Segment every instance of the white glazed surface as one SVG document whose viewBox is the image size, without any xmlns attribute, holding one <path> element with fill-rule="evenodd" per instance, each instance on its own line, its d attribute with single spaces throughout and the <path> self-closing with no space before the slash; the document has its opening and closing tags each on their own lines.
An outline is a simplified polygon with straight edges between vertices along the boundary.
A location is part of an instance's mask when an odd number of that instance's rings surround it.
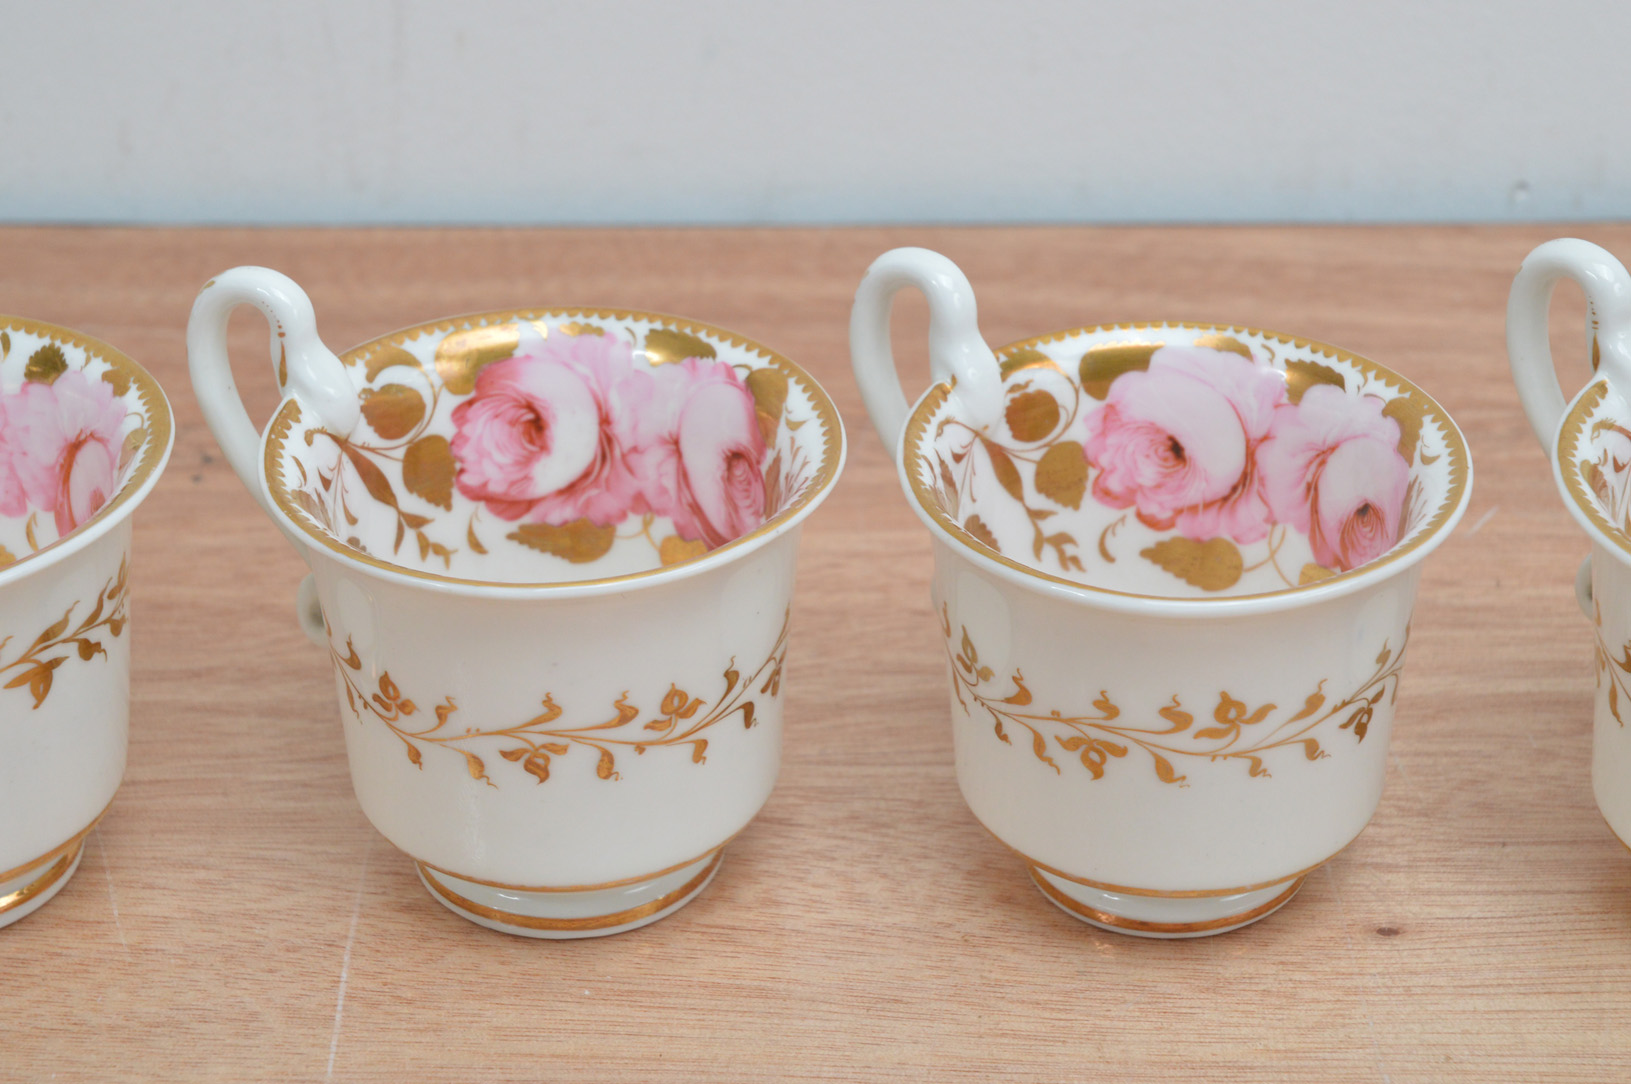
<svg viewBox="0 0 1631 1084">
<path fill-rule="evenodd" d="M 773 788 L 781 751 L 781 693 L 799 525 L 831 488 L 843 464 L 843 430 L 826 395 L 791 362 L 729 332 L 674 318 L 611 310 L 521 310 L 448 319 L 393 333 L 335 357 L 317 340 L 308 300 L 294 283 L 267 269 L 239 268 L 218 277 L 200 294 L 188 332 L 192 373 L 206 417 L 236 469 L 313 569 L 298 607 L 307 634 L 331 655 L 355 793 L 374 826 L 419 864 L 427 890 L 452 911 L 489 927 L 536 937 L 595 936 L 634 928 L 678 908 L 711 878 L 721 848 L 752 819 Z M 570 391 L 525 401 L 504 418 L 541 418 L 546 440 L 518 439 L 499 452 L 542 448 L 556 456 L 575 430 L 599 430 L 598 467 L 520 503 L 486 494 L 475 480 L 503 458 L 473 458 L 478 399 L 524 384 Z M 258 442 L 235 395 L 221 331 L 237 303 L 256 304 L 273 325 L 274 366 L 288 395 Z M 718 421 L 733 434 L 725 462 L 763 472 L 733 492 L 737 532 L 722 536 L 697 469 L 686 442 Z M 555 406 L 589 389 L 600 409 L 594 416 Z M 683 468 L 679 493 L 663 487 L 676 451 Z M 669 882 L 710 855 L 706 876 Z M 677 436 L 649 427 L 678 416 Z"/>
<path fill-rule="evenodd" d="M 1334 348 L 1252 329 L 1168 324 L 1077 329 L 1015 344 L 985 358 L 967 342 L 950 351 L 931 337 L 931 362 L 941 381 L 908 410 L 895 382 L 887 334 L 888 297 L 908 285 L 925 290 L 934 327 L 937 309 L 960 315 L 959 334 L 977 337 L 969 285 L 942 256 L 923 250 L 897 250 L 881 257 L 858 291 L 851 327 L 852 359 L 874 423 L 896 454 L 902 489 L 934 537 L 934 600 L 946 642 L 958 782 L 974 816 L 1025 860 L 1049 901 L 1084 921 L 1144 936 L 1194 936 L 1228 931 L 1270 913 L 1290 898 L 1303 874 L 1334 856 L 1362 830 L 1378 805 L 1420 562 L 1458 523 L 1470 493 L 1471 467 L 1462 436 L 1438 404 L 1383 368 Z M 1130 364 L 1153 369 L 1156 339 L 1207 349 L 1195 362 L 1256 367 L 1255 383 L 1277 373 L 1300 403 L 1321 383 L 1325 402 L 1390 419 L 1382 459 L 1398 455 L 1410 469 L 1401 530 L 1390 549 L 1352 565 L 1309 570 L 1310 542 L 1284 533 L 1255 540 L 1272 551 L 1245 562 L 1230 539 L 1189 534 L 1176 545 L 1196 553 L 1194 582 L 1156 566 L 1145 551 L 1170 529 L 1106 509 L 1092 485 L 1105 468 L 1073 429 L 1075 412 L 1097 410 L 1087 377 L 1102 377 L 1094 347 L 1138 348 Z M 1037 482 L 1048 448 L 1063 442 L 1070 451 L 1069 485 Z M 1199 553 L 1202 539 L 1230 557 L 1224 577 L 1211 576 Z M 967 525 L 972 506 L 990 513 L 1000 524 Z M 952 429 L 974 435 L 950 447 Z M 1013 432 L 1015 417 L 1034 439 Z"/>
<path fill-rule="evenodd" d="M 115 487 L 90 517 L 76 523 L 59 495 L 60 513 L 30 511 L 0 521 L 0 709 L 0 926 L 37 910 L 62 888 L 76 867 L 83 837 L 110 806 L 126 764 L 129 716 L 131 515 L 161 475 L 172 441 L 170 410 L 155 382 L 130 359 L 94 339 L 32 321 L 0 317 L 0 380 L 9 410 L 28 382 L 52 384 L 66 400 L 92 401 L 77 374 L 88 377 L 97 397 L 107 396 L 104 442 L 120 459 Z M 48 436 L 76 448 L 73 429 L 93 416 L 76 406 L 59 405 Z M 39 434 L 13 421 L 7 436 L 15 443 Z M 85 447 L 63 460 L 65 475 Z M 63 855 L 68 868 L 56 870 Z"/>
<path fill-rule="evenodd" d="M 1537 247 L 1524 262 L 1512 285 L 1507 314 L 1507 344 L 1514 380 L 1532 427 L 1553 466 L 1554 479 L 1569 511 L 1592 541 L 1588 592 L 1577 591 L 1582 609 L 1593 627 L 1597 682 L 1592 765 L 1593 792 L 1607 823 L 1622 841 L 1631 841 L 1631 689 L 1631 505 L 1631 407 L 1625 395 L 1631 388 L 1631 277 L 1615 257 L 1594 244 L 1574 239 L 1557 239 Z M 1567 276 L 1583 287 L 1588 305 L 1587 331 L 1595 377 L 1567 404 L 1552 366 L 1547 329 L 1548 303 L 1556 283 Z"/>
</svg>

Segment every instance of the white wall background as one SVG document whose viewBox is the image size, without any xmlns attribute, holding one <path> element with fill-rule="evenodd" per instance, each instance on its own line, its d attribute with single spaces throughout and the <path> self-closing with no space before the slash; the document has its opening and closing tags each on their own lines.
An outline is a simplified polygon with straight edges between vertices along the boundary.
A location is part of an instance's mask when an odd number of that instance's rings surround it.
<svg viewBox="0 0 1631 1084">
<path fill-rule="evenodd" d="M 4 0 L 0 7 L 0 221 L 346 223 L 621 223 L 1301 221 L 1589 219 L 1631 217 L 1631 5 L 1622 2 L 1162 0 L 1118 4 L 1029 0 L 823 0 L 819 3 L 628 0 L 284 0 L 276 3 Z"/>
</svg>

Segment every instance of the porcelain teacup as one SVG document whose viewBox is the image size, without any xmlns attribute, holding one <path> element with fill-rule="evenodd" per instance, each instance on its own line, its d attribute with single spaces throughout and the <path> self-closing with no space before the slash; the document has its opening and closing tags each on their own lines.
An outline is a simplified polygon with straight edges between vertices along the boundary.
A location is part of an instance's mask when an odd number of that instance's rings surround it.
<svg viewBox="0 0 1631 1084">
<path fill-rule="evenodd" d="M 933 602 L 946 644 L 957 779 L 974 816 L 1022 859 L 1045 897 L 1076 918 L 1120 932 L 1173 938 L 1225 932 L 1270 914 L 1362 831 L 1378 804 L 1421 560 L 1449 534 L 1468 502 L 1472 468 L 1463 436 L 1438 404 L 1407 380 L 1353 353 L 1305 339 L 1236 326 L 1154 323 L 1075 328 L 989 350 L 979 334 L 970 284 L 950 260 L 923 249 L 898 249 L 877 259 L 859 286 L 851 321 L 852 362 L 875 427 L 892 452 L 909 503 L 934 537 Z M 939 381 L 909 409 L 894 370 L 888 332 L 891 297 L 909 286 L 928 296 L 931 365 Z"/>
<path fill-rule="evenodd" d="M 125 768 L 129 721 L 131 516 L 157 482 L 172 447 L 172 423 L 168 402 L 152 377 L 122 352 L 78 332 L 27 319 L 0 316 L 0 927 L 16 921 L 42 906 L 64 887 L 80 862 L 84 841 L 112 802 Z"/>
<path fill-rule="evenodd" d="M 334 356 L 319 341 L 309 300 L 291 280 L 263 268 L 238 268 L 213 279 L 197 298 L 187 334 L 193 383 L 206 418 L 232 466 L 311 567 L 297 606 L 307 634 L 331 656 L 356 797 L 375 827 L 413 860 L 431 896 L 457 914 L 495 929 L 548 939 L 593 936 L 632 929 L 667 915 L 700 892 L 717 870 L 723 849 L 768 798 L 780 761 L 783 680 L 798 530 L 835 483 L 843 460 L 843 432 L 829 397 L 795 364 L 748 339 L 693 321 L 632 311 L 543 309 L 486 313 L 422 323 Z M 284 397 L 262 438 L 237 399 L 224 344 L 227 314 L 247 302 L 271 323 L 273 358 Z"/>
<path fill-rule="evenodd" d="M 1506 326 L 1509 362 L 1528 419 L 1552 465 L 1554 479 L 1568 510 L 1592 540 L 1592 553 L 1581 563 L 1574 582 L 1579 606 L 1595 628 L 1597 681 L 1592 766 L 1593 791 L 1600 809 L 1614 835 L 1631 847 L 1631 705 L 1631 481 L 1631 276 L 1613 254 L 1584 240 L 1560 239 L 1541 244 L 1526 257 L 1510 289 Z M 1566 401 L 1553 368 L 1548 331 L 1548 303 L 1556 283 L 1565 277 L 1575 280 L 1585 291 L 1588 308 L 1587 330 L 1593 377 L 1571 401 Z"/>
</svg>

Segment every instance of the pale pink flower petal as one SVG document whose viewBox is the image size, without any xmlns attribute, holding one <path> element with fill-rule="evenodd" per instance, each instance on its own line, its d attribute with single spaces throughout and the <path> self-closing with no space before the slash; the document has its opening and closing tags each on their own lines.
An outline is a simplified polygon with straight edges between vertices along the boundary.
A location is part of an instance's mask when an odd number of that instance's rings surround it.
<svg viewBox="0 0 1631 1084">
<path fill-rule="evenodd" d="M 117 484 L 119 433 L 127 412 L 109 384 L 69 369 L 50 384 L 28 382 L 0 404 L 4 414 L 4 470 L 0 470 L 0 512 L 16 516 L 16 491 L 11 484 L 13 479 L 24 495 L 26 508 L 54 513 L 57 529 L 63 535 L 92 517 L 111 496 Z"/>
</svg>

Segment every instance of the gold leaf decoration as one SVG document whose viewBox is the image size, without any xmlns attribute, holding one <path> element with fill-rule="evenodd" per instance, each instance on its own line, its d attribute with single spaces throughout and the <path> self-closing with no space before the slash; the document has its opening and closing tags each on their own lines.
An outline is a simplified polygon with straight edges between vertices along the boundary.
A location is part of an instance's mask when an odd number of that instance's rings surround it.
<svg viewBox="0 0 1631 1084">
<path fill-rule="evenodd" d="M 1019 393 L 1009 398 L 1005 411 L 1005 417 L 1010 431 L 1016 439 L 1026 443 L 1034 443 L 1045 439 L 1052 434 L 1061 418 L 1060 406 L 1053 396 L 1043 391 L 1033 390 Z"/>
<path fill-rule="evenodd" d="M 1315 563 L 1305 563 L 1299 573 L 1298 582 L 1300 586 L 1314 583 L 1330 578 L 1336 574 L 1335 572 Z"/>
<path fill-rule="evenodd" d="M 429 435 L 414 441 L 405 449 L 402 467 L 403 484 L 408 491 L 433 504 L 451 511 L 454 482 L 455 464 L 448 439 L 439 435 Z"/>
<path fill-rule="evenodd" d="M 1080 383 L 1084 392 L 1096 399 L 1104 401 L 1114 380 L 1126 372 L 1148 370 L 1152 354 L 1165 344 L 1161 343 L 1132 342 L 1093 347 L 1084 353 L 1079 364 Z"/>
<path fill-rule="evenodd" d="M 965 531 L 986 546 L 1000 553 L 1000 548 L 995 537 L 977 514 L 969 516 L 963 525 Z"/>
<path fill-rule="evenodd" d="M 129 391 L 132 383 L 130 375 L 121 369 L 110 366 L 101 373 L 101 379 L 111 387 L 117 397 L 124 397 Z"/>
<path fill-rule="evenodd" d="M 596 325 L 577 322 L 571 322 L 558 325 L 562 333 L 575 337 L 586 334 L 590 335 L 601 336 L 605 335 L 605 329 Z"/>
<path fill-rule="evenodd" d="M 1329 384 L 1340 389 L 1345 389 L 1345 380 L 1338 371 L 1322 364 L 1310 361 L 1289 360 L 1285 364 L 1285 379 L 1288 390 L 1288 400 L 1293 403 L 1298 403 L 1309 388 L 1317 384 Z"/>
<path fill-rule="evenodd" d="M 61 347 L 54 343 L 47 343 L 36 350 L 30 357 L 25 365 L 24 374 L 25 381 L 36 383 L 51 384 L 67 370 L 67 360 Z"/>
<path fill-rule="evenodd" d="M 981 442 L 987 453 L 998 481 L 1007 492 L 1016 500 L 1023 501 L 1023 484 L 1017 468 L 1008 453 L 995 443 L 981 438 Z"/>
<path fill-rule="evenodd" d="M 1058 367 L 1054 361 L 1039 349 L 1032 347 L 1026 347 L 1001 360 L 1000 369 L 1002 376 L 1006 378 L 1019 371 L 1032 368 L 1048 368 L 1057 371 Z"/>
<path fill-rule="evenodd" d="M 761 434 L 767 446 L 773 444 L 776 431 L 780 424 L 789 388 L 788 376 L 772 366 L 753 370 L 746 378 L 745 383 L 754 400 L 756 414 Z"/>
<path fill-rule="evenodd" d="M 448 334 L 436 348 L 434 363 L 443 385 L 449 392 L 459 395 L 468 394 L 474 390 L 477 374 L 484 365 L 511 357 L 521 342 L 518 324 L 507 324 L 473 328 Z"/>
<path fill-rule="evenodd" d="M 1242 555 L 1232 541 L 1219 537 L 1202 542 L 1182 537 L 1163 540 L 1142 551 L 1141 556 L 1193 586 L 1209 591 L 1223 591 L 1239 582 L 1244 566 Z"/>
<path fill-rule="evenodd" d="M 400 346 L 387 345 L 378 348 L 370 354 L 365 364 L 365 380 L 370 383 L 383 371 L 391 367 L 402 366 L 419 369 L 422 367 L 418 359 L 408 351 Z"/>
<path fill-rule="evenodd" d="M 379 436 L 387 440 L 398 439 L 409 435 L 425 416 L 426 407 L 424 399 L 417 390 L 402 384 L 388 384 L 376 390 L 364 390 L 360 406 L 364 417 Z"/>
<path fill-rule="evenodd" d="M 1400 430 L 1399 452 L 1408 464 L 1413 462 L 1419 442 L 1423 421 L 1423 411 L 1407 396 L 1402 395 L 1387 402 L 1383 407 L 1382 414 L 1396 422 Z"/>
<path fill-rule="evenodd" d="M 14 563 L 17 558 L 8 550 L 4 547 L 0 545 L 0 566 L 8 565 Z"/>
<path fill-rule="evenodd" d="M 677 535 L 672 535 L 663 539 L 659 547 L 660 563 L 665 567 L 676 564 L 702 556 L 708 552 L 708 545 L 700 540 L 686 540 Z"/>
<path fill-rule="evenodd" d="M 692 357 L 710 359 L 717 358 L 717 351 L 713 345 L 694 335 L 666 328 L 654 328 L 647 333 L 644 349 L 651 364 L 656 365 L 677 362 Z"/>
<path fill-rule="evenodd" d="M 1248 346 L 1237 339 L 1219 334 L 1208 334 L 1197 337 L 1194 342 L 1195 346 L 1236 353 L 1250 360 L 1254 360 L 1251 350 Z"/>
<path fill-rule="evenodd" d="M 586 519 L 579 519 L 562 526 L 546 524 L 522 524 L 506 537 L 530 548 L 554 555 L 573 563 L 587 563 L 596 560 L 610 550 L 616 538 L 616 525 L 601 527 Z"/>
<path fill-rule="evenodd" d="M 1062 441 L 1048 448 L 1037 464 L 1034 479 L 1037 492 L 1059 504 L 1072 509 L 1078 509 L 1085 493 L 1088 475 L 1087 462 L 1082 444 L 1072 441 Z"/>
</svg>

